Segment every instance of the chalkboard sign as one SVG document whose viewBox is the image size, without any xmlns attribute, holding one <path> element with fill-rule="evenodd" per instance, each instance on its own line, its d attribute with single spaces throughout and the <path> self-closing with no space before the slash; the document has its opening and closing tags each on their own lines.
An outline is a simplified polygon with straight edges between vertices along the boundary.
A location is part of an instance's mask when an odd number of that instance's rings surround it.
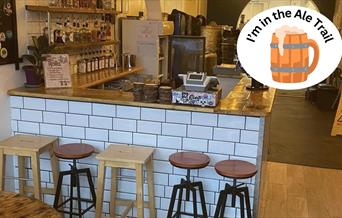
<svg viewBox="0 0 342 218">
<path fill-rule="evenodd" d="M 18 63 L 18 50 L 17 31 L 16 8 L 15 4 L 15 0 L 0 0 L 0 65 L 8 64 L 13 63 Z"/>
</svg>

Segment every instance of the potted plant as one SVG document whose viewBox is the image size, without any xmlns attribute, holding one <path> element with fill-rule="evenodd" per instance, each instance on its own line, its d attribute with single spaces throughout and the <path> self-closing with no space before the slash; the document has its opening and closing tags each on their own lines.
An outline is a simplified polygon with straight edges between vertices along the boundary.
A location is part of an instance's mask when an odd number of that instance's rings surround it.
<svg viewBox="0 0 342 218">
<path fill-rule="evenodd" d="M 30 87 L 38 87 L 42 85 L 44 81 L 43 64 L 44 58 L 44 54 L 47 54 L 52 52 L 52 51 L 55 47 L 54 45 L 50 46 L 47 37 L 43 35 L 43 36 L 38 37 L 34 36 L 32 38 L 33 42 L 33 46 L 28 46 L 29 54 L 25 54 L 20 57 L 24 60 L 26 60 L 31 64 L 27 65 L 24 65 L 22 68 L 25 73 L 26 78 L 26 82 L 25 86 Z"/>
</svg>

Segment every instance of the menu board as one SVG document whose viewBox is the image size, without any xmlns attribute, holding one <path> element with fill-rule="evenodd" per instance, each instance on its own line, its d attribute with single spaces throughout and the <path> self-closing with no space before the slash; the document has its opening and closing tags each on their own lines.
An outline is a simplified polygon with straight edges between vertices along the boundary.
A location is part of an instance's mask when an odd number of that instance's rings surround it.
<svg viewBox="0 0 342 218">
<path fill-rule="evenodd" d="M 48 54 L 47 56 L 46 54 L 43 64 L 45 79 L 45 87 L 48 88 L 67 88 L 72 87 L 70 71 L 69 56 L 68 54 Z"/>
<path fill-rule="evenodd" d="M 332 136 L 341 135 L 342 135 L 342 97 L 341 95 L 339 105 L 337 110 L 333 126 L 331 134 Z"/>
<path fill-rule="evenodd" d="M 17 34 L 17 30 L 16 11 L 15 0 L 0 0 L 0 65 L 8 64 L 13 63 L 18 63 L 18 47 Z"/>
</svg>

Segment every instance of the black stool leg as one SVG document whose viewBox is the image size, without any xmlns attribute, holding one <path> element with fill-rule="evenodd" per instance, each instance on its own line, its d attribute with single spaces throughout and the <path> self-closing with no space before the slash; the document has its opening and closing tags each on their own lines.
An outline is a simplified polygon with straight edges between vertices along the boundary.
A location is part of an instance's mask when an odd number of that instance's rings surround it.
<svg viewBox="0 0 342 218">
<path fill-rule="evenodd" d="M 202 182 L 199 182 L 198 184 L 200 197 L 202 210 L 203 216 L 204 217 L 208 217 L 206 205 L 204 192 L 203 187 L 203 186 Z"/>
<path fill-rule="evenodd" d="M 179 191 L 178 203 L 177 208 L 176 215 L 177 213 L 177 218 L 180 218 L 181 214 L 180 215 L 181 209 L 181 207 L 183 195 L 183 188 L 181 187 Z"/>
<path fill-rule="evenodd" d="M 220 218 L 223 218 L 224 217 L 225 209 L 227 201 L 227 199 L 229 192 L 230 191 L 226 190 L 225 189 L 222 201 L 221 210 Z"/>
<path fill-rule="evenodd" d="M 79 176 L 77 172 L 76 173 L 76 179 L 75 177 L 77 189 L 77 194 L 78 208 L 79 218 L 82 218 L 82 214 L 81 201 L 81 194 L 80 187 Z"/>
<path fill-rule="evenodd" d="M 214 218 L 218 218 L 220 214 L 223 203 L 222 205 L 223 201 L 223 199 L 225 192 L 223 189 L 221 192 L 220 190 L 220 193 L 216 208 L 214 216 Z"/>
<path fill-rule="evenodd" d="M 245 195 L 246 208 L 247 212 L 247 216 L 248 218 L 252 218 L 251 209 L 250 200 L 248 187 L 244 187 L 243 190 L 243 191 Z"/>
<path fill-rule="evenodd" d="M 70 177 L 70 216 L 68 217 L 72 218 L 73 208 L 73 196 L 74 180 L 74 172 L 72 171 L 74 171 L 72 168 L 71 172 L 72 170 Z"/>
<path fill-rule="evenodd" d="M 241 192 L 237 192 L 236 194 L 240 199 L 240 218 L 244 218 L 245 217 L 244 204 L 244 196 Z"/>
<path fill-rule="evenodd" d="M 94 207 L 96 203 L 96 194 L 94 186 L 91 175 L 90 169 L 88 168 L 87 167 L 86 172 L 87 176 L 90 189 L 94 203 Z"/>
<path fill-rule="evenodd" d="M 194 218 L 198 218 L 197 202 L 196 191 L 196 189 L 195 188 L 191 188 L 191 190 L 193 194 L 193 206 Z"/>
<path fill-rule="evenodd" d="M 236 194 L 234 191 L 232 194 L 232 207 L 235 207 L 236 205 Z M 237 180 L 235 179 L 233 179 L 233 186 L 231 187 L 235 188 L 237 184 Z M 229 184 L 226 184 L 226 188 L 228 185 Z"/>
<path fill-rule="evenodd" d="M 175 202 L 177 192 L 178 188 L 178 185 L 175 185 L 173 188 L 172 194 L 171 198 L 168 212 L 167 217 L 167 218 L 171 218 L 172 216 L 172 214 Z"/>
<path fill-rule="evenodd" d="M 58 209 L 58 202 L 60 197 L 61 191 L 62 182 L 64 174 L 65 173 L 60 172 L 59 174 L 57 186 L 56 191 L 54 202 L 54 208 L 57 209 Z M 60 203 L 62 203 L 61 201 Z"/>
</svg>

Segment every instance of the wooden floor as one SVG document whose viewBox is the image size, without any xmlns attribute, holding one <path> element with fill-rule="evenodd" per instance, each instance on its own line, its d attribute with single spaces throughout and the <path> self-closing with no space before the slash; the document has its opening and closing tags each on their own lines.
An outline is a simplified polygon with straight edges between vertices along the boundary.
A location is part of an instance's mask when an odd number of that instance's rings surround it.
<svg viewBox="0 0 342 218">
<path fill-rule="evenodd" d="M 260 204 L 259 217 L 264 218 L 307 218 L 342 218 L 342 170 L 320 168 L 271 162 L 267 162 L 265 165 L 266 173 L 262 176 L 264 181 Z"/>
</svg>

